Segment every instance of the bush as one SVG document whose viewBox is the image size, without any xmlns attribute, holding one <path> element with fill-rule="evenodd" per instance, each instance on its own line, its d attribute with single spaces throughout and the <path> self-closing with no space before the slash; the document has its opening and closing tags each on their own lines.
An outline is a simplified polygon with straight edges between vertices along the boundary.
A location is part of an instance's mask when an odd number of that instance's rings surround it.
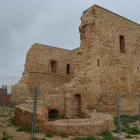
<svg viewBox="0 0 140 140">
<path fill-rule="evenodd" d="M 105 133 L 104 131 L 101 135 L 105 138 L 101 139 L 99 140 L 111 140 L 112 139 L 112 135 L 109 131 L 105 131 Z"/>
<path fill-rule="evenodd" d="M 64 134 L 60 137 L 64 138 L 68 138 L 69 137 L 65 134 Z"/>
<path fill-rule="evenodd" d="M 47 135 L 45 136 L 50 138 L 54 136 L 51 134 L 45 134 Z"/>
<path fill-rule="evenodd" d="M 128 136 L 126 136 L 124 137 L 130 139 L 133 138 L 131 135 L 126 135 Z"/>
<path fill-rule="evenodd" d="M 0 140 L 9 140 L 8 137 L 2 137 L 2 139 Z"/>
<path fill-rule="evenodd" d="M 131 134 L 136 135 L 140 134 L 140 132 L 137 128 L 133 127 L 129 129 L 128 134 Z"/>
<path fill-rule="evenodd" d="M 46 138 L 42 138 L 41 140 L 48 140 Z"/>
</svg>

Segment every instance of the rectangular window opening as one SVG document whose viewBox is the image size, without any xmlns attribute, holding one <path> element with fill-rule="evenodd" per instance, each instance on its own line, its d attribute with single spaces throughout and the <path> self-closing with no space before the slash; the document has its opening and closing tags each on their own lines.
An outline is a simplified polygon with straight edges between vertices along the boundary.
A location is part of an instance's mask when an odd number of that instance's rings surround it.
<svg viewBox="0 0 140 140">
<path fill-rule="evenodd" d="M 99 61 L 99 59 L 97 59 L 97 63 L 98 67 L 100 66 Z"/>
<path fill-rule="evenodd" d="M 67 64 L 67 75 L 71 74 L 70 73 L 70 64 Z"/>
<path fill-rule="evenodd" d="M 137 67 L 137 73 L 139 73 L 139 67 Z"/>
</svg>

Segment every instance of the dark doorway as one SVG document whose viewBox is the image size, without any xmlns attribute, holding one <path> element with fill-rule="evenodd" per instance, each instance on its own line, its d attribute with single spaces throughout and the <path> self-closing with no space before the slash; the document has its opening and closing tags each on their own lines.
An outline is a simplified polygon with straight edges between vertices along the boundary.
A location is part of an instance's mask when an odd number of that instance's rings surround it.
<svg viewBox="0 0 140 140">
<path fill-rule="evenodd" d="M 58 110 L 54 109 L 50 109 L 52 110 L 49 110 L 49 119 L 54 119 L 58 117 L 59 117 L 59 113 Z"/>
<path fill-rule="evenodd" d="M 74 116 L 75 118 L 79 118 L 80 117 L 81 109 L 81 95 L 77 94 L 74 96 Z"/>
</svg>

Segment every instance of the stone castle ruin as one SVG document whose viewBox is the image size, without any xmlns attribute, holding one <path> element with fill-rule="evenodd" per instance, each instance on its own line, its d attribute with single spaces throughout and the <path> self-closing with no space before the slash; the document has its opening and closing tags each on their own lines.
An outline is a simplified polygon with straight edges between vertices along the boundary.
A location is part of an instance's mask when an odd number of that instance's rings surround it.
<svg viewBox="0 0 140 140">
<path fill-rule="evenodd" d="M 54 128 L 57 132 L 58 135 L 62 132 L 58 129 L 59 121 L 45 124 L 43 123 L 49 119 L 61 116 L 65 116 L 71 118 L 74 122 L 75 118 L 86 118 L 84 120 L 89 128 L 92 126 L 93 131 L 81 130 L 86 135 L 90 135 L 91 132 L 97 134 L 107 129 L 111 130 L 114 128 L 112 115 L 116 115 L 116 91 L 119 91 L 120 111 L 121 114 L 138 114 L 139 111 L 138 106 L 138 95 L 140 91 L 140 25 L 105 9 L 99 6 L 95 5 L 84 11 L 81 17 L 81 25 L 79 26 L 80 38 L 81 42 L 80 47 L 73 50 L 62 49 L 40 44 L 34 44 L 27 53 L 25 67 L 21 80 L 16 85 L 12 86 L 12 96 L 11 102 L 15 104 L 15 94 L 17 98 L 17 104 L 15 111 L 15 120 L 17 124 L 27 126 L 31 124 L 32 108 L 35 89 L 36 85 L 39 89 L 37 108 L 37 115 L 38 117 L 37 122 L 39 126 L 43 127 L 44 132 L 53 132 Z M 80 129 L 78 133 L 78 124 L 75 128 L 75 132 L 71 132 L 72 130 L 70 126 L 65 125 L 60 129 L 65 131 L 67 127 L 68 134 L 77 134 L 81 135 Z M 99 120 L 96 125 L 93 123 L 89 125 L 86 121 L 95 122 L 95 115 Z M 25 100 L 22 94 L 27 93 L 27 97 Z M 93 128 L 93 125 L 98 126 L 98 129 Z M 95 110 L 100 111 L 98 114 Z M 64 124 L 67 122 L 63 120 Z"/>
</svg>

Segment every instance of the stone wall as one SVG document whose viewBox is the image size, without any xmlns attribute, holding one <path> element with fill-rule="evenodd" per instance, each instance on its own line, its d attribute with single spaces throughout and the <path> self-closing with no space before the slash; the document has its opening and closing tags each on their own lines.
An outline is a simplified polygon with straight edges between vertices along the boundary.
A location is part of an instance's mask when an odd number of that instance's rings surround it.
<svg viewBox="0 0 140 140">
<path fill-rule="evenodd" d="M 116 93 L 116 91 L 124 95 L 121 100 L 129 99 L 125 96 L 128 94 L 138 94 L 140 91 L 140 75 L 139 70 L 140 64 L 139 60 L 140 54 L 139 48 L 140 44 L 140 26 L 137 24 L 124 18 L 117 15 L 107 10 L 95 5 L 89 9 L 86 13 L 82 15 L 81 20 L 81 24 L 79 28 L 80 35 L 81 39 L 81 44 L 77 58 L 76 65 L 75 76 L 71 83 L 73 88 L 79 86 L 80 87 L 85 88 L 86 95 L 84 95 L 86 104 L 91 104 L 91 106 L 97 106 L 98 104 L 97 99 L 98 101 L 99 94 L 106 92 Z M 124 36 L 125 40 L 125 53 L 120 53 L 120 35 Z M 135 111 L 131 107 L 130 110 L 125 112 L 133 114 L 131 113 Z M 124 112 L 126 106 L 125 102 L 122 102 L 122 106 L 125 106 L 122 112 Z M 103 96 L 107 102 L 103 102 L 106 104 L 111 101 L 107 100 L 104 94 Z M 113 100 L 114 104 L 116 101 L 116 97 Z M 137 101 L 135 97 L 133 102 Z M 132 104 L 135 105 L 135 109 L 137 104 Z"/>
<path fill-rule="evenodd" d="M 67 134 L 65 135 L 80 136 L 93 136 L 99 134 L 100 134 L 105 131 L 110 131 L 114 129 L 115 129 L 114 120 L 112 116 L 105 114 L 100 113 L 96 113 L 92 114 L 91 118 L 85 119 L 66 119 L 49 122 L 48 123 L 48 118 L 47 114 L 48 114 L 47 110 L 44 110 L 38 107 L 37 107 L 36 126 L 37 127 L 39 127 L 39 131 L 42 133 L 49 134 L 58 135 Z M 32 105 L 22 104 L 15 106 L 14 118 L 16 123 L 18 127 L 19 126 L 31 127 L 32 123 L 32 119 L 33 107 Z"/>
<path fill-rule="evenodd" d="M 50 84 L 51 85 L 54 87 L 56 87 L 65 83 L 69 83 L 71 79 L 74 75 L 75 64 L 75 60 L 77 55 L 78 49 L 72 50 L 73 51 L 51 47 L 44 45 L 38 44 L 34 44 L 30 49 L 27 54 L 26 59 L 25 68 L 21 79 L 17 84 L 13 86 L 12 94 L 19 94 L 19 91 L 21 88 L 22 92 L 25 92 L 22 87 L 26 87 L 26 91 L 28 94 L 28 96 L 32 97 L 34 96 L 35 86 L 42 87 L 46 82 L 45 88 L 50 88 Z M 51 65 L 51 61 L 56 61 L 56 73 L 52 73 L 50 70 Z M 70 67 L 69 74 L 67 74 L 67 64 L 70 64 Z M 45 94 L 43 90 L 43 92 L 40 91 L 40 94 Z"/>
<path fill-rule="evenodd" d="M 66 102 L 62 98 L 61 105 L 58 100 L 58 105 L 64 112 L 72 117 L 74 113 L 74 107 L 73 103 L 75 94 L 79 94 L 82 98 L 81 105 L 81 112 L 85 112 L 89 106 L 96 110 L 98 106 L 99 97 L 101 94 L 101 108 L 103 112 L 111 113 L 115 113 L 111 111 L 115 108 L 116 99 L 115 94 L 117 90 L 120 93 L 121 99 L 120 103 L 122 107 L 120 112 L 131 114 L 138 113 L 137 106 L 138 101 L 137 99 L 140 92 L 140 73 L 139 69 L 140 65 L 140 53 L 139 49 L 140 43 L 140 26 L 137 24 L 111 12 L 107 10 L 96 5 L 94 5 L 83 14 L 81 18 L 81 24 L 79 27 L 80 37 L 81 41 L 80 48 L 72 51 L 65 50 L 38 44 L 34 44 L 28 52 L 27 54 L 25 68 L 22 78 L 17 85 L 25 85 L 30 96 L 34 94 L 35 86 L 38 86 L 40 95 L 39 99 L 45 101 L 45 96 L 48 97 L 48 104 L 52 104 L 54 95 L 57 96 L 57 95 L 64 96 L 69 92 L 72 96 L 68 100 L 66 96 Z M 51 60 L 56 62 L 56 73 L 50 73 L 50 64 Z M 124 36 L 124 52 L 120 52 L 120 36 Z M 133 100 L 132 106 L 128 109 L 127 105 L 131 102 L 130 99 L 131 94 L 134 95 Z M 66 73 L 66 68 L 67 64 L 70 64 L 70 73 L 68 76 Z M 52 101 L 50 98 L 52 94 Z M 67 109 L 64 108 L 66 104 Z M 42 104 L 39 105 L 43 106 Z"/>
</svg>

